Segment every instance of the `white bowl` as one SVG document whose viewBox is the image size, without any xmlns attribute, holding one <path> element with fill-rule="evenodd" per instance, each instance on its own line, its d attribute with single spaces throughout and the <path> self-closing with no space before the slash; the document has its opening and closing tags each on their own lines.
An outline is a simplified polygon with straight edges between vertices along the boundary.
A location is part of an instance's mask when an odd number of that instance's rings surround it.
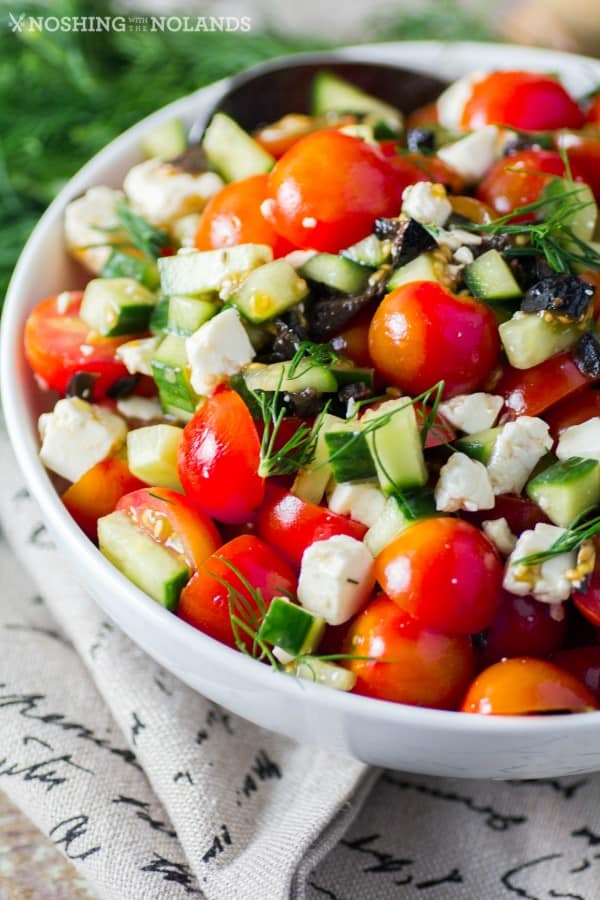
<svg viewBox="0 0 600 900">
<path fill-rule="evenodd" d="M 548 777 L 600 769 L 600 713 L 537 718 L 488 717 L 410 707 L 342 693 L 281 675 L 200 633 L 152 601 L 103 558 L 66 513 L 38 457 L 36 418 L 45 401 L 28 370 L 22 348 L 23 325 L 30 309 L 44 296 L 80 286 L 81 273 L 65 253 L 62 237 L 62 213 L 68 201 L 95 183 L 119 186 L 125 173 L 139 158 L 138 144 L 143 133 L 158 123 L 178 116 L 188 123 L 208 113 L 231 81 L 224 80 L 163 108 L 119 137 L 89 162 L 61 192 L 37 225 L 20 258 L 6 300 L 0 348 L 2 396 L 7 426 L 25 478 L 59 544 L 73 564 L 74 572 L 101 607 L 130 637 L 164 667 L 209 698 L 264 727 L 317 746 L 349 754 L 376 765 L 435 775 L 506 778 Z M 519 68 L 559 72 L 568 88 L 580 96 L 600 83 L 600 62 L 560 53 L 505 45 L 420 42 L 376 45 L 344 49 L 331 54 L 305 54 L 294 58 L 321 63 L 333 58 L 393 63 L 450 79 L 476 69 Z M 286 64 L 280 60 L 260 67 Z"/>
</svg>

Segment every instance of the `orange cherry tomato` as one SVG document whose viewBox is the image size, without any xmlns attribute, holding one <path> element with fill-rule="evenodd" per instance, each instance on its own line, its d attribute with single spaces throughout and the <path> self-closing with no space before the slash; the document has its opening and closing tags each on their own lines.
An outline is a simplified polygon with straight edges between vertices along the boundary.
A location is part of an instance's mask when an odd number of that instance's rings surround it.
<svg viewBox="0 0 600 900">
<path fill-rule="evenodd" d="M 481 201 L 466 195 L 453 195 L 448 198 L 454 213 L 462 216 L 477 224 L 489 224 L 496 216 L 494 209 Z"/>
<path fill-rule="evenodd" d="M 414 396 L 426 390 L 442 379 L 445 381 L 444 397 L 471 392 L 482 387 L 497 361 L 499 353 L 499 338 L 495 317 L 487 305 L 473 298 L 455 296 L 436 281 L 416 281 L 398 287 L 385 297 L 374 314 L 369 331 L 369 351 L 376 369 L 383 378 Z"/>
<path fill-rule="evenodd" d="M 574 100 L 556 78 L 543 74 L 519 71 L 499 71 L 490 74 L 472 85 L 470 96 L 463 109 L 461 125 L 465 129 L 476 130 L 488 124 L 500 124 L 523 130 L 549 130 L 561 128 L 580 128 L 584 120 L 583 113 Z"/>
<path fill-rule="evenodd" d="M 461 708 L 463 712 L 491 715 L 522 715 L 569 712 L 584 712 L 598 709 L 598 703 L 588 688 L 569 672 L 552 663 L 534 658 L 521 657 L 503 660 L 486 669 L 473 681 L 466 694 Z"/>
<path fill-rule="evenodd" d="M 63 503 L 80 528 L 93 540 L 97 540 L 97 523 L 98 519 L 112 512 L 117 502 L 122 496 L 145 486 L 139 479 L 132 475 L 125 461 L 116 457 L 110 457 L 99 462 L 90 469 L 76 482 L 70 486 L 62 496 Z"/>
<path fill-rule="evenodd" d="M 501 379 L 495 387 L 494 393 L 504 396 L 506 408 L 516 415 L 537 416 L 558 402 L 593 384 L 600 379 L 583 375 L 569 353 L 562 353 L 526 370 L 518 370 L 507 366 Z"/>
<path fill-rule="evenodd" d="M 443 183 L 452 194 L 459 194 L 464 190 L 465 184 L 464 178 L 453 168 L 437 156 L 429 156 L 418 153 L 408 153 L 402 158 L 416 167 L 422 174 L 425 180 Z"/>
<path fill-rule="evenodd" d="M 292 113 L 284 116 L 277 121 L 265 126 L 254 132 L 253 137 L 266 151 L 276 158 L 280 158 L 288 150 L 303 137 L 318 130 L 329 129 L 333 127 L 338 128 L 347 125 L 353 124 L 357 121 L 355 115 L 348 115 L 338 116 L 333 123 L 324 116 L 320 117 Z"/>
<path fill-rule="evenodd" d="M 371 657 L 371 659 L 349 660 L 343 664 L 358 676 L 354 692 L 366 696 L 413 705 L 445 709 L 456 709 L 474 672 L 473 652 L 470 639 L 464 636 L 448 636 L 429 629 L 416 621 L 385 596 L 379 596 L 372 601 L 350 626 L 343 645 L 343 651 L 354 656 Z"/>
</svg>

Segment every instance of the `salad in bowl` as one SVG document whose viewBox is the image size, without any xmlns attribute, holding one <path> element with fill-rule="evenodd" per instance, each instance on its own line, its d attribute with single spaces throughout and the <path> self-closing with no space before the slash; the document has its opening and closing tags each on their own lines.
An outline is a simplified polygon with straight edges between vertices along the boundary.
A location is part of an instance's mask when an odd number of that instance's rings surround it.
<svg viewBox="0 0 600 900">
<path fill-rule="evenodd" d="M 290 676 L 382 701 L 486 715 L 522 715 L 595 711 L 600 705 L 600 555 L 595 544 L 600 530 L 600 383 L 600 244 L 595 242 L 600 191 L 600 97 L 574 98 L 555 76 L 515 69 L 472 73 L 453 82 L 435 102 L 407 115 L 323 67 L 314 80 L 310 112 L 296 110 L 249 133 L 223 112 L 214 113 L 199 144 L 189 146 L 179 120 L 166 121 L 143 138 L 146 160 L 129 167 L 120 189 L 99 183 L 66 205 L 64 245 L 88 273 L 84 290 L 65 290 L 37 303 L 24 324 L 24 353 L 40 387 L 59 399 L 39 417 L 40 455 L 75 522 L 124 576 L 194 629 Z"/>
</svg>

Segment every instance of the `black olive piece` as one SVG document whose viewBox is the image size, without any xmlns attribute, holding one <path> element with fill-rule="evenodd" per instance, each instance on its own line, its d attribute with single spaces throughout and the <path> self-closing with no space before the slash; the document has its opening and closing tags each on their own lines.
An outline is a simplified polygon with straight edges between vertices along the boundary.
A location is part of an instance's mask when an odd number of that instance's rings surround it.
<svg viewBox="0 0 600 900">
<path fill-rule="evenodd" d="M 296 334 L 299 340 L 306 340 L 308 337 L 309 326 L 304 304 L 300 303 L 294 307 L 287 310 L 281 317 L 281 321 L 292 331 Z"/>
<path fill-rule="evenodd" d="M 106 392 L 109 397 L 113 399 L 123 399 L 130 396 L 132 394 L 140 379 L 140 374 L 129 374 L 118 379 L 108 388 Z"/>
<path fill-rule="evenodd" d="M 571 275 L 554 275 L 542 279 L 527 290 L 521 302 L 521 310 L 525 312 L 532 312 L 547 311 L 563 318 L 575 321 L 583 319 L 588 311 L 595 292 L 595 287 L 585 282 L 577 276 Z"/>
<path fill-rule="evenodd" d="M 77 397 L 88 402 L 92 400 L 94 384 L 99 376 L 97 373 L 80 371 L 73 374 L 69 380 L 65 392 L 67 397 Z"/>
<path fill-rule="evenodd" d="M 509 257 L 507 261 L 519 285 L 523 291 L 527 291 L 536 284 L 542 280 L 551 277 L 555 274 L 544 256 L 537 254 Z"/>
<path fill-rule="evenodd" d="M 578 368 L 583 375 L 590 377 L 597 377 L 600 373 L 600 343 L 597 337 L 591 332 L 586 332 L 581 337 L 577 343 L 573 351 L 573 358 Z"/>
<path fill-rule="evenodd" d="M 374 220 L 373 233 L 378 239 L 383 240 L 394 238 L 398 233 L 401 227 L 401 221 L 397 218 L 389 218 L 379 217 Z"/>
<path fill-rule="evenodd" d="M 275 327 L 275 336 L 269 348 L 257 357 L 258 361 L 270 363 L 282 362 L 290 360 L 294 357 L 300 345 L 300 338 L 293 329 L 291 329 L 284 321 L 278 320 L 274 323 Z"/>
<path fill-rule="evenodd" d="M 394 267 L 400 267 L 410 262 L 422 253 L 435 248 L 436 242 L 432 235 L 418 222 L 412 219 L 400 222 L 400 228 L 393 240 L 391 252 L 391 259 Z"/>
<path fill-rule="evenodd" d="M 506 157 L 525 150 L 536 149 L 554 149 L 554 144 L 551 132 L 518 132 L 515 137 L 504 146 L 503 151 L 503 156 Z"/>
<path fill-rule="evenodd" d="M 435 139 L 436 141 L 435 130 L 421 127 L 417 127 L 408 130 L 406 136 L 406 143 L 409 151 L 426 154 L 435 152 Z"/>
<path fill-rule="evenodd" d="M 373 394 L 373 390 L 364 382 L 357 382 L 344 385 L 330 401 L 329 412 L 342 418 L 346 418 L 348 407 L 348 403 L 351 399 L 357 402 L 369 399 Z"/>
<path fill-rule="evenodd" d="M 299 392 L 285 392 L 282 398 L 283 404 L 290 415 L 305 418 L 316 418 L 322 411 L 325 404 L 325 400 L 322 395 L 313 388 L 308 387 Z"/>
<path fill-rule="evenodd" d="M 191 174 L 198 174 L 206 171 L 209 167 L 203 148 L 199 144 L 195 144 L 188 147 L 180 154 L 168 161 L 170 164 L 182 170 Z"/>
<path fill-rule="evenodd" d="M 308 336 L 312 341 L 321 342 L 327 340 L 340 330 L 359 313 L 373 303 L 378 302 L 384 296 L 388 274 L 384 277 L 377 278 L 373 274 L 367 287 L 363 293 L 353 296 L 333 296 L 315 299 L 311 304 L 307 305 L 306 314 L 309 330 Z"/>
</svg>

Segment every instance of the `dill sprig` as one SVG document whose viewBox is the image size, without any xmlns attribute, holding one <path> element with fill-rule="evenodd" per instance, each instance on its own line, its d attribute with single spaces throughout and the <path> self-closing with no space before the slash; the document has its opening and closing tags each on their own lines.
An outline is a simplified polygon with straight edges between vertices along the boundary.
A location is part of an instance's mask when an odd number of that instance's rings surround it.
<svg viewBox="0 0 600 900">
<path fill-rule="evenodd" d="M 510 565 L 534 566 L 539 565 L 561 554 L 576 550 L 586 541 L 600 534 L 600 514 L 584 521 L 596 507 L 590 506 L 575 517 L 565 530 L 547 550 L 531 554 L 513 561 Z"/>
<path fill-rule="evenodd" d="M 330 367 L 340 361 L 340 356 L 333 348 L 330 343 L 318 343 L 308 340 L 304 340 L 299 343 L 298 349 L 288 364 L 287 377 L 292 378 L 296 377 L 300 374 L 303 374 L 311 368 L 317 366 Z M 303 362 L 307 362 L 308 364 L 299 374 L 298 370 Z"/>
<path fill-rule="evenodd" d="M 117 218 L 128 234 L 132 246 L 139 250 L 150 259 L 157 259 L 161 252 L 169 243 L 168 234 L 164 230 L 155 228 L 146 219 L 135 213 L 126 203 L 120 203 L 117 207 Z"/>
</svg>

